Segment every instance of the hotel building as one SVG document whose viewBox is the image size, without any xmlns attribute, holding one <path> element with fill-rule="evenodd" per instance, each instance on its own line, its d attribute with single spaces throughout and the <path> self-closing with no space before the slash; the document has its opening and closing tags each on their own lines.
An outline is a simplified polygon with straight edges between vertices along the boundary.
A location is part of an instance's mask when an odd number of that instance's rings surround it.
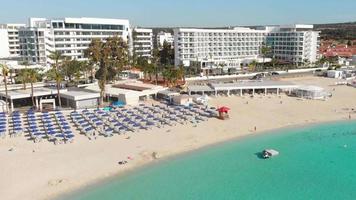
<svg viewBox="0 0 356 200">
<path fill-rule="evenodd" d="M 266 31 L 268 32 L 267 39 L 267 45 L 271 47 L 272 55 L 278 60 L 290 63 L 301 65 L 307 62 L 311 63 L 315 63 L 318 59 L 318 53 L 320 45 L 320 37 L 318 31 L 313 31 L 313 25 L 302 25 L 299 24 L 295 25 L 291 25 L 275 27 L 266 27 Z"/>
<path fill-rule="evenodd" d="M 166 42 L 172 46 L 173 48 L 174 42 L 174 38 L 171 33 L 165 32 L 159 32 L 156 37 L 157 43 L 157 47 L 163 47 L 164 42 Z"/>
<path fill-rule="evenodd" d="M 131 32 L 129 24 L 129 20 L 115 19 L 89 18 L 68 18 L 56 19 L 34 18 L 30 18 L 28 27 L 20 29 L 19 33 L 21 54 L 24 61 L 27 61 L 32 64 L 39 64 L 46 65 L 53 62 L 49 58 L 50 54 L 55 51 L 60 51 L 63 55 L 72 59 L 85 60 L 84 52 L 94 38 L 104 40 L 109 37 L 116 36 L 121 37 L 130 44 L 131 38 Z"/>
<path fill-rule="evenodd" d="M 19 36 L 19 29 L 25 27 L 25 24 L 0 24 L 0 58 L 15 58 L 19 57 L 20 53 Z"/>
<path fill-rule="evenodd" d="M 133 52 L 136 56 L 140 57 L 144 57 L 148 59 L 150 59 L 152 56 L 153 44 L 153 33 L 152 29 L 134 28 L 132 33 L 133 43 Z"/>
<path fill-rule="evenodd" d="M 175 57 L 175 65 L 185 65 L 183 66 L 199 65 L 202 70 L 221 68 L 225 71 L 232 69 L 240 69 L 255 60 L 259 63 L 266 62 L 270 62 L 271 58 L 264 58 L 261 54 L 261 48 L 265 45 L 270 47 L 272 51 L 270 57 L 274 57 L 279 60 L 297 64 L 306 60 L 314 63 L 317 59 L 317 55 L 319 44 L 319 32 L 312 31 L 313 25 L 294 25 L 292 26 L 266 27 L 255 29 L 248 28 L 218 29 L 190 29 L 182 28 L 174 29 Z"/>
<path fill-rule="evenodd" d="M 260 49 L 266 40 L 266 31 L 246 28 L 220 29 L 190 29 L 180 28 L 174 30 L 175 58 L 175 65 L 181 65 L 188 66 L 198 64 L 200 65 L 201 69 L 212 69 L 222 67 L 224 71 L 226 71 L 231 68 L 239 68 L 243 65 L 255 60 L 262 62 L 260 55 Z"/>
</svg>

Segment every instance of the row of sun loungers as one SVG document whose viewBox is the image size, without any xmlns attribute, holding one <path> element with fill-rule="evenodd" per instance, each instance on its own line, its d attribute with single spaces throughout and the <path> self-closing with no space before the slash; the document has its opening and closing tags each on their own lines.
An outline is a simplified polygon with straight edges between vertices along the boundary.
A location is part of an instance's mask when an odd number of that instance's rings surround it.
<svg viewBox="0 0 356 200">
<path fill-rule="evenodd" d="M 88 137 L 93 137 L 100 136 L 110 137 L 116 134 L 124 134 L 130 132 L 138 132 L 142 130 L 147 130 L 156 127 L 173 126 L 179 124 L 184 124 L 191 123 L 196 124 L 200 122 L 205 121 L 212 117 L 216 117 L 217 114 L 215 108 L 204 108 L 197 105 L 188 107 L 182 106 L 174 106 L 162 104 L 152 105 L 141 104 L 140 106 L 129 108 L 118 108 L 106 111 L 100 109 L 92 110 L 72 111 L 69 116 L 76 127 L 80 132 Z M 36 143 L 45 139 L 55 144 L 59 144 L 73 142 L 75 136 L 71 130 L 71 126 L 63 113 L 58 111 L 51 113 L 46 112 L 42 113 L 36 113 L 31 110 L 22 116 L 19 112 L 15 112 L 8 116 L 4 113 L 0 113 L 0 137 L 5 137 L 8 132 L 12 136 L 20 136 L 27 130 L 29 138 Z M 28 123 L 24 123 L 23 119 Z"/>
<path fill-rule="evenodd" d="M 111 137 L 115 134 L 123 134 L 129 132 L 136 132 L 143 130 L 151 129 L 154 127 L 162 127 L 166 125 L 171 126 L 178 124 L 194 123 L 198 123 L 202 121 L 206 121 L 209 117 L 215 117 L 216 113 L 215 110 L 206 108 L 204 109 L 198 106 L 192 107 L 160 105 L 154 105 L 150 106 L 143 104 L 139 106 L 128 109 L 126 108 L 119 108 L 106 111 L 99 109 L 93 110 L 73 111 L 70 115 L 73 122 L 81 133 L 89 137 L 100 135 L 107 137 Z"/>
<path fill-rule="evenodd" d="M 13 112 L 11 116 L 7 116 L 3 111 L 1 114 L 0 112 L 0 136 L 1 138 L 5 138 L 8 135 L 10 135 L 10 137 L 14 137 L 19 136 L 23 134 L 22 121 L 21 116 L 19 112 Z"/>
<path fill-rule="evenodd" d="M 3 112 L 1 112 L 0 115 L 0 136 L 1 138 L 5 138 L 6 137 L 7 129 L 7 117 L 5 113 Z"/>
<path fill-rule="evenodd" d="M 15 137 L 20 136 L 24 133 L 23 124 L 21 116 L 19 112 L 13 112 L 11 117 L 12 125 L 12 132 L 10 132 L 10 136 L 14 136 Z"/>
<path fill-rule="evenodd" d="M 26 116 L 28 123 L 28 130 L 30 138 L 36 143 L 46 139 L 51 142 L 54 142 L 54 144 L 60 144 L 69 142 L 73 142 L 74 136 L 70 126 L 62 112 L 51 113 L 51 114 L 47 112 L 42 114 L 36 115 L 33 111 L 29 111 Z"/>
</svg>

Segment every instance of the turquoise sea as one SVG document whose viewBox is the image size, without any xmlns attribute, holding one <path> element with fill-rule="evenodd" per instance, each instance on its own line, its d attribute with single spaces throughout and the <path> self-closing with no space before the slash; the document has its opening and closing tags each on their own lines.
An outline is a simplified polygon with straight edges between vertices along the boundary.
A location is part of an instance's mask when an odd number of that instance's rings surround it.
<svg viewBox="0 0 356 200">
<path fill-rule="evenodd" d="M 339 122 L 280 130 L 269 133 L 246 137 L 241 139 L 220 144 L 158 162 L 109 181 L 89 187 L 63 198 L 67 200 L 207 200 L 244 199 L 303 200 L 307 199 L 314 200 L 324 200 L 328 199 L 337 200 L 356 199 L 356 121 L 351 122 Z M 259 158 L 258 153 L 265 148 L 273 148 L 280 152 L 279 156 L 266 160 Z"/>
</svg>

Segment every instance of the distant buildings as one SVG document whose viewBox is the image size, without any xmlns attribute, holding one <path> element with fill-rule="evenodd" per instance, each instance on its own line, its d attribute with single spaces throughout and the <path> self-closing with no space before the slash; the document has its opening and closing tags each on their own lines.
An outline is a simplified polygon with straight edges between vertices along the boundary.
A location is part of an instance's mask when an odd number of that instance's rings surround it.
<svg viewBox="0 0 356 200">
<path fill-rule="evenodd" d="M 135 28 L 134 30 L 133 28 L 132 38 L 133 36 L 133 51 L 135 55 L 139 57 L 143 57 L 149 59 L 152 57 L 153 43 L 153 33 L 152 29 Z"/>
<path fill-rule="evenodd" d="M 220 68 L 227 72 L 230 69 L 239 69 L 255 60 L 260 63 L 264 61 L 268 63 L 271 59 L 261 53 L 262 46 L 266 46 L 272 48 L 269 57 L 273 57 L 280 61 L 297 64 L 308 62 L 312 63 L 317 61 L 317 55 L 320 41 L 319 32 L 313 31 L 313 25 L 293 25 L 289 26 L 265 27 L 257 29 L 244 28 L 222 29 L 190 29 L 178 28 L 174 30 L 175 52 L 175 65 L 179 65 L 183 64 L 184 66 L 197 65 L 202 69 L 213 69 Z"/>
<path fill-rule="evenodd" d="M 335 44 L 326 42 L 326 43 L 323 44 L 320 49 L 320 53 L 325 57 L 328 58 L 333 57 L 337 57 L 335 56 L 346 58 L 350 58 L 354 55 L 356 55 L 356 46 L 349 46 L 345 44 Z"/>
<path fill-rule="evenodd" d="M 164 42 L 165 42 L 172 46 L 173 48 L 174 38 L 171 33 L 165 32 L 159 32 L 156 37 L 157 43 L 157 47 L 163 47 Z"/>
<path fill-rule="evenodd" d="M 19 36 L 19 31 L 18 33 L 19 28 L 21 28 L 25 27 L 25 24 L 0 24 L 0 58 L 14 58 L 19 57 L 20 53 Z"/>
<path fill-rule="evenodd" d="M 45 65 L 52 62 L 49 58 L 50 52 L 59 51 L 64 55 L 72 59 L 85 60 L 84 54 L 84 50 L 87 49 L 93 38 L 94 39 L 105 39 L 109 37 L 116 36 L 122 37 L 126 41 L 131 41 L 131 33 L 129 20 L 117 19 L 85 18 L 70 18 L 54 19 L 34 18 L 30 18 L 28 27 L 20 29 L 19 33 L 21 54 L 23 60 L 33 64 L 40 64 Z"/>
</svg>

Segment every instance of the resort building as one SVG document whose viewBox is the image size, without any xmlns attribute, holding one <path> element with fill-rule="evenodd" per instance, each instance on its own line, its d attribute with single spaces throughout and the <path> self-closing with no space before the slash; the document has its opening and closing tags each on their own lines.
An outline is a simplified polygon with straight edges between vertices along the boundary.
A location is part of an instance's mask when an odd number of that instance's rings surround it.
<svg viewBox="0 0 356 200">
<path fill-rule="evenodd" d="M 295 25 L 290 25 L 274 27 L 266 27 L 267 35 L 267 45 L 271 47 L 273 57 L 280 61 L 282 61 L 299 65 L 311 63 L 315 63 L 318 59 L 318 52 L 320 45 L 320 37 L 318 31 L 313 31 L 313 25 L 305 25 L 297 24 Z"/>
<path fill-rule="evenodd" d="M 20 53 L 19 36 L 19 29 L 25 27 L 25 24 L 0 24 L 0 58 L 14 58 L 19 57 Z"/>
<path fill-rule="evenodd" d="M 21 54 L 24 61 L 27 61 L 32 64 L 40 64 L 45 65 L 52 62 L 48 57 L 52 52 L 57 51 L 61 52 L 63 55 L 73 59 L 82 60 L 86 60 L 84 53 L 85 49 L 87 49 L 92 39 L 100 39 L 104 40 L 109 37 L 117 36 L 121 37 L 130 44 L 131 38 L 131 32 L 129 24 L 129 20 L 117 19 L 87 18 L 68 18 L 56 19 L 34 18 L 30 18 L 28 27 L 20 29 L 19 33 Z"/>
<path fill-rule="evenodd" d="M 175 65 L 194 66 L 199 67 L 202 71 L 206 70 L 221 69 L 226 72 L 232 69 L 240 69 L 253 61 L 260 63 L 265 62 L 270 62 L 272 57 L 282 61 L 295 64 L 308 62 L 312 63 L 317 61 L 317 55 L 320 41 L 319 32 L 313 30 L 313 25 L 292 25 L 290 26 L 264 27 L 255 29 L 238 27 L 230 29 L 194 29 L 178 28 L 174 30 L 175 52 Z M 271 47 L 270 56 L 262 55 L 261 50 L 263 46 Z"/>
<path fill-rule="evenodd" d="M 174 44 L 174 38 L 172 34 L 168 32 L 159 32 L 156 37 L 157 45 L 158 48 L 163 47 L 164 42 L 165 42 L 172 46 L 173 48 Z"/>
<path fill-rule="evenodd" d="M 245 65 L 255 60 L 262 63 L 262 59 L 260 56 L 260 50 L 263 44 L 266 40 L 266 30 L 258 30 L 247 28 L 242 28 L 227 29 L 188 29 L 182 28 L 174 29 L 175 59 L 175 64 L 176 66 L 180 65 L 189 66 L 193 65 L 198 66 L 203 70 L 210 70 L 218 68 L 227 71 L 231 68 L 240 69 L 241 65 Z"/>
<path fill-rule="evenodd" d="M 152 29 L 134 28 L 132 33 L 133 41 L 133 51 L 136 56 L 140 57 L 144 57 L 148 59 L 150 59 L 152 55 L 153 45 L 153 34 Z"/>
</svg>

